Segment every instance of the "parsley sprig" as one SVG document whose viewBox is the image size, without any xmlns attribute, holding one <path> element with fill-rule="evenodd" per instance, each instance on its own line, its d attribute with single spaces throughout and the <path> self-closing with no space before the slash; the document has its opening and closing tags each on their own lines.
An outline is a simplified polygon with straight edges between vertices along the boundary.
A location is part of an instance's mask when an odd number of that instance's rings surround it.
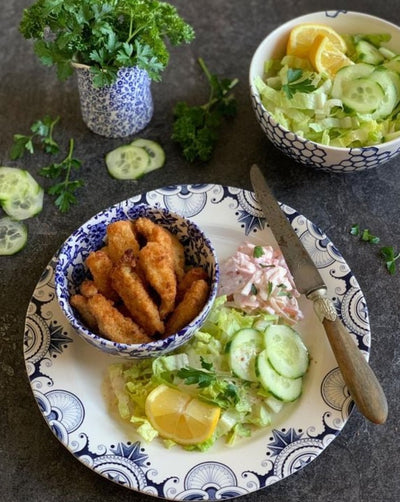
<svg viewBox="0 0 400 502">
<path fill-rule="evenodd" d="M 39 174 L 45 177 L 53 179 L 62 179 L 50 187 L 47 191 L 50 195 L 56 195 L 55 203 L 61 212 L 67 212 L 70 208 L 71 205 L 76 203 L 76 199 L 75 192 L 78 188 L 83 186 L 83 180 L 71 180 L 72 169 L 77 170 L 81 167 L 81 161 L 73 157 L 74 144 L 74 140 L 71 138 L 69 142 L 69 150 L 67 155 L 60 163 L 54 163 L 40 169 Z"/>
<path fill-rule="evenodd" d="M 232 89 L 237 85 L 239 79 L 233 79 L 221 78 L 214 74 L 211 74 L 202 58 L 198 58 L 198 62 L 206 77 L 209 85 L 210 90 L 209 99 L 205 104 L 197 106 L 192 106 L 184 102 L 178 102 L 175 106 L 173 111 L 174 115 L 174 122 L 173 126 L 172 139 L 178 143 L 182 149 L 184 157 L 190 162 L 197 160 L 206 161 L 211 158 L 216 143 L 218 138 L 218 132 L 223 118 L 233 118 L 236 114 L 236 101 L 232 93 Z"/>
<path fill-rule="evenodd" d="M 202 397 L 214 403 L 223 408 L 227 408 L 238 403 L 239 399 L 239 390 L 232 378 L 228 378 L 224 375 L 217 373 L 214 368 L 212 363 L 205 361 L 203 357 L 200 357 L 201 365 L 201 369 L 190 367 L 184 367 L 177 371 L 177 377 L 183 380 L 186 385 L 195 385 L 203 391 L 199 393 Z"/>
<path fill-rule="evenodd" d="M 298 92 L 308 93 L 314 91 L 316 88 L 311 79 L 305 77 L 302 69 L 295 69 L 289 68 L 287 72 L 287 83 L 283 84 L 282 88 L 288 98 L 292 99 L 295 93 Z"/>
<path fill-rule="evenodd" d="M 384 246 L 379 249 L 379 255 L 384 259 L 386 268 L 388 272 L 393 276 L 396 272 L 396 262 L 400 257 L 400 251 L 396 252 L 394 246 Z M 380 242 L 380 238 L 372 234 L 368 229 L 363 229 L 362 231 L 360 226 L 357 222 L 357 224 L 353 224 L 350 230 L 351 235 L 358 236 L 362 241 L 367 242 L 373 244 L 377 244 Z"/>
<path fill-rule="evenodd" d="M 35 147 L 39 146 L 43 148 L 46 153 L 56 154 L 59 150 L 59 146 L 53 137 L 53 132 L 55 125 L 59 122 L 60 117 L 53 118 L 47 115 L 45 117 L 34 122 L 30 129 L 32 134 L 27 135 L 16 133 L 13 137 L 13 144 L 11 148 L 10 155 L 11 160 L 15 160 L 21 158 L 27 152 L 33 154 L 35 151 Z"/>
<path fill-rule="evenodd" d="M 162 71 L 169 62 L 169 51 L 166 44 L 177 45 L 190 42 L 194 37 L 194 29 L 180 17 L 176 8 L 167 2 L 151 0 L 37 0 L 32 6 L 24 10 L 19 29 L 25 38 L 34 40 L 34 51 L 44 65 L 57 67 L 58 77 L 63 81 L 74 72 L 70 62 L 77 62 L 91 66 L 94 76 L 94 85 L 101 86 L 111 83 L 115 80 L 118 69 L 125 66 L 137 66 L 148 71 L 150 77 L 154 80 L 160 80 Z"/>
</svg>

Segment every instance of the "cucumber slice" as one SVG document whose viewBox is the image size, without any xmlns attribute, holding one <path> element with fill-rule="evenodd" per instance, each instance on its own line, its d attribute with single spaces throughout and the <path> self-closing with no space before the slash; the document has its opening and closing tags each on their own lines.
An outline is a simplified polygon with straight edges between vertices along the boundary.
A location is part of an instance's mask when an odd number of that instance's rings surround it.
<svg viewBox="0 0 400 502">
<path fill-rule="evenodd" d="M 383 90 L 384 96 L 379 107 L 375 111 L 371 117 L 375 119 L 382 119 L 387 117 L 393 111 L 400 99 L 400 78 L 398 74 L 393 71 L 383 68 L 378 68 L 368 77 L 373 81 L 378 83 Z"/>
<path fill-rule="evenodd" d="M 264 347 L 263 336 L 261 332 L 252 328 L 245 328 L 236 332 L 227 346 L 226 351 L 228 354 L 229 365 L 233 373 L 240 378 L 247 381 L 258 381 L 255 369 L 255 362 L 257 354 L 262 351 Z"/>
<path fill-rule="evenodd" d="M 342 103 L 350 109 L 362 114 L 369 113 L 373 113 L 382 106 L 382 103 L 385 97 L 382 87 L 370 77 L 374 74 L 366 78 L 359 78 L 353 81 L 347 82 L 343 85 L 342 96 Z"/>
<path fill-rule="evenodd" d="M 400 73 L 400 56 L 398 55 L 383 64 L 384 67 L 395 72 Z"/>
<path fill-rule="evenodd" d="M 7 255 L 12 255 L 18 252 L 26 245 L 27 239 L 27 229 L 24 223 L 16 221 L 9 217 L 4 217 L 0 219 L 0 255 L 4 256 Z"/>
<path fill-rule="evenodd" d="M 3 210 L 12 218 L 18 220 L 24 220 L 34 216 L 42 210 L 43 206 L 43 202 L 44 190 L 38 184 L 37 187 L 30 188 L 19 194 L 16 193 L 2 203 Z"/>
<path fill-rule="evenodd" d="M 146 169 L 146 173 L 160 168 L 164 165 L 165 161 L 165 153 L 162 147 L 157 143 L 155 141 L 143 138 L 138 138 L 131 143 L 131 145 L 142 148 L 146 151 L 150 158 L 150 162 Z"/>
<path fill-rule="evenodd" d="M 344 86 L 349 82 L 356 80 L 354 79 L 366 78 L 375 71 L 375 66 L 364 63 L 358 63 L 356 64 L 347 66 L 342 68 L 338 70 L 333 81 L 332 89 L 331 94 L 333 98 L 343 99 L 342 98 L 344 90 Z"/>
<path fill-rule="evenodd" d="M 378 65 L 384 61 L 384 57 L 382 53 L 372 44 L 365 40 L 361 40 L 355 44 L 355 48 L 357 56 L 358 61 L 374 65 Z"/>
<path fill-rule="evenodd" d="M 264 335 L 265 349 L 268 360 L 277 373 L 285 377 L 295 379 L 304 375 L 308 369 L 309 363 L 309 356 L 308 351 L 299 334 L 293 329 L 286 325 L 271 325 L 266 331 Z"/>
<path fill-rule="evenodd" d="M 2 166 L 0 169 L 0 201 L 4 201 L 10 198 L 15 194 L 19 194 L 26 191 L 28 189 L 33 188 L 39 186 L 35 180 L 28 171 L 21 169 L 12 167 L 8 167 Z"/>
<path fill-rule="evenodd" d="M 106 155 L 105 159 L 108 171 L 111 176 L 117 179 L 122 179 L 126 180 L 138 178 L 144 174 L 150 162 L 150 156 L 144 149 L 136 146 L 128 145 L 123 145 L 113 150 Z"/>
<path fill-rule="evenodd" d="M 274 396 L 284 402 L 292 402 L 299 398 L 302 392 L 303 377 L 301 377 L 294 379 L 285 377 L 276 372 L 270 363 L 268 358 L 267 351 L 263 350 L 257 357 L 255 367 L 257 376 L 262 386 Z"/>
</svg>

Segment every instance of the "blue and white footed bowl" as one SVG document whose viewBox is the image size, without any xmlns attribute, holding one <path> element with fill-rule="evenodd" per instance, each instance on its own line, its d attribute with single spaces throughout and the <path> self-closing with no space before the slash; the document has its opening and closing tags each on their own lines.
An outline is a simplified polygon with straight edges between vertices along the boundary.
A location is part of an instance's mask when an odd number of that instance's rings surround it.
<svg viewBox="0 0 400 502">
<path fill-rule="evenodd" d="M 190 220 L 161 207 L 154 207 L 143 204 L 136 204 L 131 198 L 97 214 L 81 226 L 67 239 L 58 252 L 55 273 L 55 289 L 59 304 L 66 317 L 72 326 L 83 339 L 103 352 L 127 358 L 140 358 L 155 357 L 168 353 L 186 343 L 203 323 L 208 314 L 217 295 L 219 272 L 217 256 L 213 245 L 198 226 Z M 178 332 L 166 338 L 143 344 L 127 344 L 117 343 L 103 338 L 86 327 L 70 304 L 70 297 L 79 291 L 80 283 L 90 275 L 85 265 L 85 261 L 90 252 L 101 248 L 105 245 L 106 228 L 108 224 L 118 220 L 127 219 L 135 220 L 140 217 L 146 217 L 166 228 L 177 236 L 184 247 L 187 265 L 200 265 L 207 271 L 211 285 L 209 298 L 201 312 L 193 321 Z"/>
<path fill-rule="evenodd" d="M 341 34 L 368 33 L 387 33 L 391 35 L 391 39 L 387 46 L 400 54 L 400 28 L 394 24 L 373 16 L 361 13 L 340 10 L 317 12 L 296 18 L 284 24 L 273 31 L 262 41 L 256 50 L 251 61 L 249 75 L 249 81 L 252 104 L 259 122 L 268 139 L 282 152 L 297 162 L 306 166 L 311 166 L 326 172 L 343 173 L 356 172 L 377 167 L 388 161 L 400 152 L 400 137 L 385 143 L 366 147 L 354 148 L 341 148 L 327 146 L 307 140 L 282 127 L 270 114 L 261 101 L 259 93 L 254 83 L 255 77 L 263 75 L 265 61 L 272 58 L 281 58 L 284 54 L 290 31 L 297 25 L 303 23 L 316 23 L 329 25 Z"/>
<path fill-rule="evenodd" d="M 128 67 L 119 69 L 116 81 L 112 84 L 99 88 L 93 86 L 93 76 L 89 66 L 76 63 L 73 63 L 77 76 L 82 118 L 89 129 L 98 134 L 107 137 L 120 138 L 135 134 L 145 128 L 152 118 L 154 109 L 151 91 L 151 79 L 146 71 L 136 67 Z"/>
</svg>

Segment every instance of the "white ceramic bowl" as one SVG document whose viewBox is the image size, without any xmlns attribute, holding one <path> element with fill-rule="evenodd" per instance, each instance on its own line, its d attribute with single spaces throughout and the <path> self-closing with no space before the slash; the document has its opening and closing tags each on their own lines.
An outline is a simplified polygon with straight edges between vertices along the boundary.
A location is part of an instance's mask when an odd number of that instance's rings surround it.
<svg viewBox="0 0 400 502">
<path fill-rule="evenodd" d="M 129 199 L 97 214 L 76 230 L 63 244 L 58 254 L 55 275 L 55 284 L 56 292 L 60 306 L 71 325 L 84 340 L 104 352 L 127 358 L 135 358 L 156 357 L 167 353 L 186 343 L 203 323 L 211 308 L 217 294 L 219 271 L 216 253 L 210 241 L 196 224 L 188 219 L 163 208 L 152 207 L 145 204 L 137 205 Z M 70 303 L 70 296 L 79 291 L 79 287 L 83 280 L 89 276 L 85 263 L 86 259 L 90 252 L 99 249 L 104 246 L 107 225 L 113 221 L 130 219 L 134 220 L 140 217 L 146 217 L 166 228 L 176 235 L 184 247 L 186 264 L 202 266 L 206 270 L 210 280 L 210 292 L 208 300 L 200 313 L 193 321 L 178 332 L 166 338 L 149 343 L 139 344 L 129 344 L 117 343 L 106 339 L 93 332 L 86 326 Z"/>
<path fill-rule="evenodd" d="M 250 65 L 249 80 L 252 104 L 261 127 L 271 142 L 285 154 L 303 165 L 316 167 L 321 170 L 329 172 L 338 172 L 342 173 L 360 171 L 376 167 L 388 161 L 400 152 L 400 137 L 382 144 L 359 148 L 342 148 L 326 146 L 303 138 L 284 128 L 275 121 L 262 104 L 259 93 L 254 84 L 255 76 L 263 76 L 264 62 L 271 58 L 281 58 L 285 53 L 286 45 L 291 29 L 301 23 L 317 23 L 329 25 L 341 34 L 372 33 L 388 33 L 392 37 L 387 46 L 400 54 L 400 28 L 392 23 L 373 16 L 361 13 L 345 11 L 326 11 L 313 13 L 296 18 L 284 24 L 273 31 L 261 42 L 254 54 Z"/>
</svg>

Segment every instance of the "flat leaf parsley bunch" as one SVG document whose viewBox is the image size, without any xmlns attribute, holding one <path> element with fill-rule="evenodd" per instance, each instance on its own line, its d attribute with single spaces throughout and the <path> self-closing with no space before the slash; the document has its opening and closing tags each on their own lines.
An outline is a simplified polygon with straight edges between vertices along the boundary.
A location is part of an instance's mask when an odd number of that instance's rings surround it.
<svg viewBox="0 0 400 502">
<path fill-rule="evenodd" d="M 44 65 L 56 65 L 58 77 L 63 81 L 73 73 L 72 62 L 90 65 L 94 74 L 94 84 L 98 87 L 112 83 L 115 79 L 119 68 L 136 66 L 147 71 L 150 77 L 157 82 L 161 79 L 161 73 L 169 63 L 169 52 L 166 45 L 167 40 L 173 45 L 188 43 L 194 38 L 194 29 L 180 17 L 175 7 L 168 3 L 155 0 L 37 0 L 32 6 L 24 10 L 19 29 L 25 38 L 35 40 L 34 51 Z"/>
</svg>

